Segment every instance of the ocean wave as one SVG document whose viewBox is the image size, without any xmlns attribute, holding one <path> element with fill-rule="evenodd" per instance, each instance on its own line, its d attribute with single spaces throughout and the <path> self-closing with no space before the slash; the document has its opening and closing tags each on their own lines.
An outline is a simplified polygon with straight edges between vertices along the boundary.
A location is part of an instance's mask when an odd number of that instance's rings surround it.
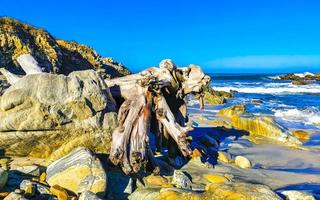
<svg viewBox="0 0 320 200">
<path fill-rule="evenodd" d="M 228 87 L 213 87 L 214 90 L 223 91 L 230 92 L 228 91 L 234 90 L 232 91 L 237 91 L 241 93 L 250 93 L 267 94 L 271 94 L 290 93 L 303 93 L 320 94 L 320 85 L 316 85 L 300 86 L 289 85 L 286 87 L 281 87 L 279 84 L 279 87 L 275 87 L 278 85 L 274 85 L 273 87 Z"/>
<path fill-rule="evenodd" d="M 320 112 L 316 109 L 311 109 L 313 108 L 302 110 L 300 110 L 295 108 L 293 109 L 277 110 L 273 110 L 275 117 L 278 117 L 285 120 L 292 121 L 301 121 L 305 123 L 305 124 L 309 124 L 316 125 L 320 126 Z"/>
</svg>

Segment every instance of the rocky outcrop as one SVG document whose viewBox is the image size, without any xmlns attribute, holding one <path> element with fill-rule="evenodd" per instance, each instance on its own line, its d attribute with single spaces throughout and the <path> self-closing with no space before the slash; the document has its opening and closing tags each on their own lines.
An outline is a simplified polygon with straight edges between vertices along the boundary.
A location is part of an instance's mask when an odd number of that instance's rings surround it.
<svg viewBox="0 0 320 200">
<path fill-rule="evenodd" d="M 42 71 L 63 74 L 67 75 L 73 71 L 93 69 L 102 71 L 104 78 L 109 77 L 116 77 L 130 74 L 130 71 L 120 63 L 115 61 L 111 58 L 104 58 L 91 48 L 87 46 L 79 44 L 75 42 L 70 42 L 62 40 L 56 40 L 51 34 L 46 31 L 4 16 L 3 18 L 0 18 L 0 67 L 4 67 L 15 74 L 25 74 L 16 60 L 20 55 L 27 54 L 31 54 L 43 69 Z"/>
<path fill-rule="evenodd" d="M 292 84 L 297 85 L 305 85 L 309 84 L 313 81 L 320 81 L 320 74 L 314 74 L 308 73 L 300 74 L 288 73 L 290 74 L 280 75 L 279 78 L 281 80 L 288 80 L 292 81 Z"/>
<path fill-rule="evenodd" d="M 108 88 L 104 81 L 98 73 L 92 70 L 84 71 L 72 72 L 69 76 L 44 73 L 25 76 L 20 80 L 9 88 L 0 98 L 0 149 L 4 150 L 6 155 L 31 156 L 45 158 L 49 157 L 54 160 L 66 154 L 76 147 L 81 146 L 87 147 L 97 152 L 109 152 L 111 140 L 111 132 L 116 126 L 116 106 Z"/>
<path fill-rule="evenodd" d="M 227 99 L 232 98 L 233 98 L 233 95 L 230 93 L 223 91 L 218 91 L 210 90 L 205 92 L 204 98 L 208 104 L 213 105 L 219 104 L 223 104 L 227 102 Z"/>
<path fill-rule="evenodd" d="M 73 192 L 77 194 L 88 191 L 103 197 L 105 193 L 107 185 L 107 176 L 105 172 L 99 159 L 95 157 L 91 151 L 87 149 L 82 148 L 78 148 L 73 151 L 69 154 L 56 161 L 49 165 L 46 172 L 47 174 L 46 180 L 51 187 L 57 185 L 63 188 Z"/>
<path fill-rule="evenodd" d="M 256 116 L 252 114 L 247 112 L 245 105 L 235 105 L 230 107 L 223 109 L 218 112 L 218 115 L 223 116 L 229 119 L 232 126 L 236 129 L 247 131 L 252 139 L 256 141 L 260 138 L 267 138 L 281 143 L 290 146 L 298 146 L 302 144 L 297 138 L 293 136 L 291 132 L 274 121 L 273 118 L 265 116 Z"/>
</svg>

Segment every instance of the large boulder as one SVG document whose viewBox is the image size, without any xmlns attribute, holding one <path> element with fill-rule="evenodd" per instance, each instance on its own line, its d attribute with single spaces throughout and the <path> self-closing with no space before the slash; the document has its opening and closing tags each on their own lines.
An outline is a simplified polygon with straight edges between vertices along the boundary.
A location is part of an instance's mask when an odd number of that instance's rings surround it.
<svg viewBox="0 0 320 200">
<path fill-rule="evenodd" d="M 56 159 L 66 154 L 76 147 L 82 146 L 87 147 L 97 152 L 105 153 L 109 152 L 111 140 L 111 132 L 117 126 L 116 119 L 116 105 L 107 86 L 104 81 L 98 73 L 92 70 L 82 71 L 73 72 L 67 76 L 44 73 L 27 75 L 22 78 L 11 86 L 0 98 L 0 147 L 7 155 L 28 156 Z"/>
<path fill-rule="evenodd" d="M 46 180 L 49 185 L 53 186 L 57 185 L 63 188 L 73 192 L 77 194 L 88 191 L 103 197 L 105 193 L 107 185 L 107 176 L 100 161 L 90 150 L 83 148 L 79 148 L 74 150 L 69 154 L 56 161 L 49 165 L 46 172 L 47 174 Z"/>
<path fill-rule="evenodd" d="M 290 131 L 276 122 L 272 117 L 266 116 L 256 116 L 252 114 L 247 111 L 245 105 L 235 105 L 230 107 L 223 109 L 218 112 L 218 115 L 225 117 L 229 119 L 232 126 L 237 129 L 247 131 L 252 139 L 256 141 L 262 138 L 266 138 L 286 145 L 291 146 L 298 146 L 302 143 L 295 137 L 294 137 Z"/>
<path fill-rule="evenodd" d="M 233 98 L 233 95 L 230 93 L 223 91 L 216 91 L 210 90 L 212 91 L 206 91 L 204 95 L 204 98 L 208 104 L 214 105 L 218 104 L 222 104 L 226 103 L 227 99 L 232 98 Z"/>
</svg>

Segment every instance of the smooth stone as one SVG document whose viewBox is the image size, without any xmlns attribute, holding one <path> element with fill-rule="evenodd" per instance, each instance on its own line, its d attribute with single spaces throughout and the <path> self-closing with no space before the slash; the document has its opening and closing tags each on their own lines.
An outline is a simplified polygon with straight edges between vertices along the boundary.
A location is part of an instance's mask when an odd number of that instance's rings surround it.
<svg viewBox="0 0 320 200">
<path fill-rule="evenodd" d="M 106 190 L 107 184 L 107 176 L 99 159 L 95 157 L 91 151 L 87 149 L 83 148 L 77 148 L 69 154 L 54 162 L 48 166 L 46 172 L 47 176 L 46 179 L 47 183 L 51 186 L 58 185 L 77 194 L 86 191 L 90 191 L 98 195 L 104 196 Z"/>
<path fill-rule="evenodd" d="M 176 186 L 177 188 L 190 189 L 191 189 L 192 182 L 189 177 L 185 174 L 186 173 L 180 170 L 175 170 L 173 175 L 172 184 Z"/>
<path fill-rule="evenodd" d="M 58 200 L 68 200 L 69 196 L 66 190 L 62 187 L 58 185 L 54 185 L 50 187 L 50 191 L 53 195 L 58 197 Z"/>
<path fill-rule="evenodd" d="M 262 104 L 264 102 L 260 99 L 253 99 L 250 101 L 254 104 Z"/>
<path fill-rule="evenodd" d="M 306 192 L 297 191 L 291 190 L 287 191 L 282 191 L 281 194 L 283 194 L 287 199 L 288 200 L 316 200 L 314 196 L 313 195 Z"/>
<path fill-rule="evenodd" d="M 39 180 L 40 182 L 44 183 L 46 180 L 46 176 L 47 176 L 45 172 L 44 172 L 40 175 Z"/>
<path fill-rule="evenodd" d="M 218 175 L 209 174 L 202 176 L 207 180 L 212 183 L 224 183 L 230 180 L 228 179 L 224 176 Z"/>
<path fill-rule="evenodd" d="M 235 164 L 241 168 L 245 169 L 247 168 L 251 168 L 252 166 L 250 160 L 243 156 L 236 156 L 235 159 Z"/>
<path fill-rule="evenodd" d="M 11 193 L 9 192 L 0 192 L 0 199 L 2 199 L 9 195 Z"/>
<path fill-rule="evenodd" d="M 201 155 L 202 155 L 200 151 L 199 151 L 197 148 L 193 150 L 191 157 L 194 158 L 201 157 Z"/>
<path fill-rule="evenodd" d="M 28 200 L 20 194 L 14 193 L 16 192 L 12 192 L 2 200 Z"/>
<path fill-rule="evenodd" d="M 0 168 L 0 189 L 4 187 L 6 184 L 8 180 L 8 171 L 2 168 Z"/>
<path fill-rule="evenodd" d="M 84 191 L 86 192 L 82 192 L 81 195 L 80 195 L 78 200 L 103 200 L 100 198 L 95 194 L 89 191 Z"/>
<path fill-rule="evenodd" d="M 222 151 L 218 151 L 218 160 L 226 163 L 230 163 L 232 161 L 231 156 L 228 152 Z"/>
<path fill-rule="evenodd" d="M 168 179 L 164 177 L 160 176 L 150 175 L 146 177 L 144 177 L 144 180 L 145 186 L 164 186 L 169 184 Z"/>
<path fill-rule="evenodd" d="M 50 187 L 41 183 L 36 182 L 32 182 L 36 185 L 37 192 L 40 194 L 45 195 L 50 195 L 52 194 L 50 190 Z"/>
</svg>

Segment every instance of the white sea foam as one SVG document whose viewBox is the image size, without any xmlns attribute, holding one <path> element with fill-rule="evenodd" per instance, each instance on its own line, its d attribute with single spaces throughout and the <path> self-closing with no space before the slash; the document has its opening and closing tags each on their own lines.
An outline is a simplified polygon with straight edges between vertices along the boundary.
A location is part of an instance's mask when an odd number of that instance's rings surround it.
<svg viewBox="0 0 320 200">
<path fill-rule="evenodd" d="M 255 93 L 270 94 L 289 93 L 308 93 L 319 94 L 320 92 L 320 85 L 316 84 L 309 85 L 303 86 L 296 86 L 291 84 L 287 84 L 287 86 L 274 84 L 275 85 L 270 85 L 268 86 L 264 85 L 261 87 L 231 87 L 227 86 L 223 87 L 213 87 L 214 90 L 223 91 L 229 92 L 230 90 L 237 91 L 241 93 Z"/>
<path fill-rule="evenodd" d="M 320 112 L 316 110 L 312 109 L 310 109 L 300 110 L 295 108 L 293 109 L 277 110 L 273 110 L 275 116 L 281 118 L 285 120 L 294 121 L 301 121 L 305 123 L 305 124 L 320 125 Z"/>
</svg>

